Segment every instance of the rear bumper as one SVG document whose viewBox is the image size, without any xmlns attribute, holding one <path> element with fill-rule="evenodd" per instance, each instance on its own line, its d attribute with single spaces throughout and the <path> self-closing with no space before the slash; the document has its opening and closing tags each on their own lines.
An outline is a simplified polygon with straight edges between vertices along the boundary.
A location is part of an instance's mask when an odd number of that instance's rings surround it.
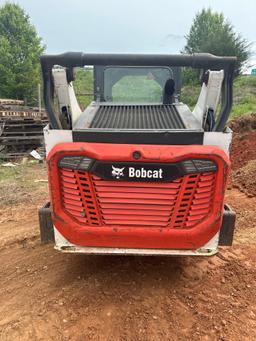
<svg viewBox="0 0 256 341">
<path fill-rule="evenodd" d="M 50 212 L 50 203 L 48 203 L 39 211 L 40 223 L 40 227 L 41 239 L 43 243 L 50 242 L 50 241 L 55 242 L 55 249 L 62 252 L 67 253 L 87 254 L 108 255 L 122 255 L 161 256 L 211 256 L 217 253 L 218 249 L 218 246 L 231 246 L 233 241 L 236 215 L 229 205 L 225 204 L 222 222 L 222 225 L 219 232 L 207 243 L 202 247 L 196 250 L 162 249 L 133 248 L 87 247 L 76 245 L 69 242 L 57 229 L 53 227 L 51 219 L 49 222 Z M 43 236 L 47 236 L 47 240 L 43 237 Z M 50 225 L 52 229 L 48 229 Z"/>
<path fill-rule="evenodd" d="M 130 248 L 108 247 L 86 247 L 73 244 L 69 242 L 60 234 L 56 228 L 54 228 L 55 242 L 55 249 L 64 253 L 88 254 L 101 255 L 126 255 L 149 256 L 211 256 L 217 253 L 218 247 L 219 232 L 207 243 L 202 247 L 198 249 L 193 250 L 177 249 L 173 249 L 141 248 Z"/>
</svg>

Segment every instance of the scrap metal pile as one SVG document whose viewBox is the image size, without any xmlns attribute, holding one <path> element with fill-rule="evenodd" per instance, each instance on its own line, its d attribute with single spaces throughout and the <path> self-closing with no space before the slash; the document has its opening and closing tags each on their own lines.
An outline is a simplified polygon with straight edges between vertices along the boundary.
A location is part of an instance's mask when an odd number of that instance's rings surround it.
<svg viewBox="0 0 256 341">
<path fill-rule="evenodd" d="M 43 127 L 48 123 L 45 111 L 39 110 L 39 108 L 29 107 L 24 107 L 24 101 L 4 99 L 0 99 L 0 159 L 13 159 L 22 157 L 28 155 L 33 150 L 42 148 L 43 144 Z"/>
</svg>

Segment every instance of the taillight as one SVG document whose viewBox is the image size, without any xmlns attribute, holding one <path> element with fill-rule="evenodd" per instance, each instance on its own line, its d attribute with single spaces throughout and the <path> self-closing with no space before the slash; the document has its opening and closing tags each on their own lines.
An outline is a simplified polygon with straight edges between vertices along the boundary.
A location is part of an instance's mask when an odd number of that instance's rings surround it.
<svg viewBox="0 0 256 341">
<path fill-rule="evenodd" d="M 61 168 L 66 168 L 74 170 L 81 170 L 85 171 L 89 169 L 93 163 L 94 161 L 94 160 L 87 157 L 79 156 L 65 156 L 58 161 L 58 166 Z"/>
<path fill-rule="evenodd" d="M 214 161 L 207 159 L 206 160 L 202 159 L 190 159 L 182 162 L 182 165 L 184 169 L 186 174 L 190 173 L 213 172 L 217 171 L 217 166 Z"/>
</svg>

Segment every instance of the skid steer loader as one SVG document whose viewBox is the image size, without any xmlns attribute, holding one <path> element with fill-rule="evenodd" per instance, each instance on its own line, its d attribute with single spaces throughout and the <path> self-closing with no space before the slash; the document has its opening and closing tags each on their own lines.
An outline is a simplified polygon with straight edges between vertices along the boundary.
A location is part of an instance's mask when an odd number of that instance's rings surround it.
<svg viewBox="0 0 256 341">
<path fill-rule="evenodd" d="M 54 240 L 56 249 L 65 252 L 96 254 L 179 255 L 212 255 L 216 253 L 219 245 L 232 245 L 235 220 L 235 213 L 223 202 L 230 168 L 229 150 L 233 132 L 226 126 L 232 103 L 233 74 L 236 57 L 219 57 L 208 54 L 180 55 L 104 54 L 87 54 L 70 52 L 58 55 L 42 55 L 41 61 L 44 84 L 44 100 L 50 123 L 44 130 L 48 170 L 50 201 L 39 213 L 40 219 L 41 238 L 43 242 Z M 72 84 L 74 77 L 74 67 L 92 66 L 94 71 L 94 100 L 83 112 L 79 107 Z M 185 104 L 180 101 L 181 67 L 190 67 L 203 70 L 201 93 L 193 111 Z M 58 101 L 58 110 L 53 103 L 54 95 Z"/>
</svg>

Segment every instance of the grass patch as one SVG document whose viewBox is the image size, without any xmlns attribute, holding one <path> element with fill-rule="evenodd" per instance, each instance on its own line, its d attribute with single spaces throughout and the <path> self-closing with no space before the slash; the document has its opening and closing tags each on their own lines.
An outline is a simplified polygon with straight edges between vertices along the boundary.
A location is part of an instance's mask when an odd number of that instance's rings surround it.
<svg viewBox="0 0 256 341">
<path fill-rule="evenodd" d="M 74 88 L 78 102 L 79 103 L 82 110 L 88 106 L 94 99 L 93 92 L 93 70 L 83 69 L 76 69 L 75 72 L 75 81 L 73 82 Z M 91 95 L 86 95 L 84 94 L 93 94 Z"/>
<path fill-rule="evenodd" d="M 139 103 L 160 102 L 162 99 L 162 90 L 160 86 L 156 81 L 152 79 L 148 79 L 144 76 L 125 76 L 113 86 L 112 96 L 114 102 L 134 103 Z"/>
<path fill-rule="evenodd" d="M 0 207 L 6 205 L 11 205 L 28 202 L 29 203 L 33 202 L 34 195 L 44 198 L 46 193 L 45 188 L 47 187 L 47 183 L 43 182 L 35 182 L 35 180 L 42 179 L 46 179 L 46 167 L 42 164 L 28 163 L 24 165 L 20 164 L 14 167 L 5 167 L 0 164 Z"/>
<path fill-rule="evenodd" d="M 256 112 L 256 77 L 254 76 L 241 76 L 237 78 L 236 78 L 234 82 L 234 97 L 231 117 L 238 117 L 244 114 L 247 114 L 252 112 Z"/>
<path fill-rule="evenodd" d="M 256 76 L 240 76 L 234 80 L 233 89 L 233 106 L 231 112 L 230 118 L 238 117 L 245 114 L 256 112 Z M 187 85 L 182 87 L 181 96 L 181 101 L 189 106 L 192 111 L 196 104 L 200 91 L 200 85 Z"/>
<path fill-rule="evenodd" d="M 180 101 L 187 105 L 192 110 L 193 110 L 197 102 L 199 94 L 200 94 L 201 87 L 198 85 L 186 85 L 182 87 L 181 92 Z"/>
<path fill-rule="evenodd" d="M 8 182 L 12 181 L 13 182 L 23 177 L 23 176 L 26 172 L 29 166 L 30 167 L 32 166 L 28 165 L 20 165 L 13 167 L 6 167 L 1 165 L 3 164 L 0 164 L 0 183 Z"/>
</svg>

